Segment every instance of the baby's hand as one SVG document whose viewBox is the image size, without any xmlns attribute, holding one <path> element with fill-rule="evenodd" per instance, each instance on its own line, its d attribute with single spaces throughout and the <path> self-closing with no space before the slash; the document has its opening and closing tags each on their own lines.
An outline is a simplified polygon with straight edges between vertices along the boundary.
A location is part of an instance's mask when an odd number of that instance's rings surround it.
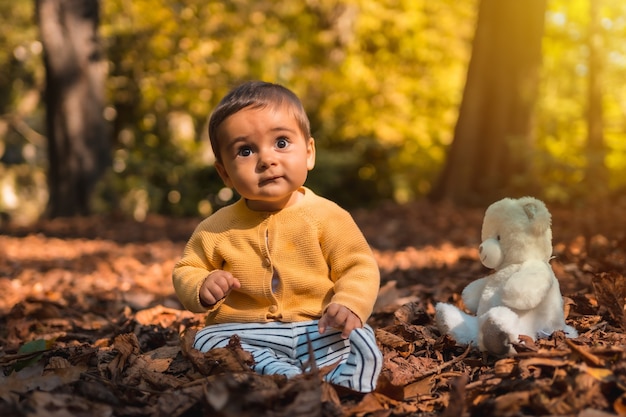
<svg viewBox="0 0 626 417">
<path fill-rule="evenodd" d="M 362 323 L 359 317 L 346 307 L 336 303 L 329 304 L 321 318 L 319 319 L 318 326 L 319 332 L 323 334 L 328 326 L 342 331 L 342 338 L 347 339 L 354 328 L 362 328 Z"/>
<path fill-rule="evenodd" d="M 237 289 L 241 287 L 240 282 L 229 272 L 221 270 L 217 270 L 210 273 L 203 283 L 200 289 L 199 295 L 201 303 L 206 307 L 213 305 L 223 298 L 233 289 Z"/>
</svg>

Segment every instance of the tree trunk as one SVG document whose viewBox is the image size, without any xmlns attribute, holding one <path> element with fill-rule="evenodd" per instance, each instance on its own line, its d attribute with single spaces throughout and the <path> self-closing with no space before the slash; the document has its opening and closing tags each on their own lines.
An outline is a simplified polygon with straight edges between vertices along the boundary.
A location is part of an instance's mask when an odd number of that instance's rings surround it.
<svg viewBox="0 0 626 417">
<path fill-rule="evenodd" d="M 51 217 L 82 215 L 89 213 L 89 200 L 96 183 L 110 164 L 110 149 L 106 123 L 103 116 L 105 67 L 97 33 L 99 21 L 99 0 L 36 0 L 37 17 L 44 50 L 44 61 L 46 72 L 46 89 L 45 94 L 49 165 L 48 173 L 49 195 L 47 215 Z"/>
<path fill-rule="evenodd" d="M 588 59 L 588 97 L 587 120 L 588 131 L 586 147 L 587 167 L 585 175 L 585 194 L 593 201 L 607 196 L 609 188 L 608 179 L 608 174 L 605 163 L 606 149 L 604 138 L 603 111 L 602 101 L 603 97 L 603 89 L 601 84 L 603 63 L 603 46 L 599 12 L 601 2 L 597 0 L 589 0 L 590 10 L 590 19 L 588 39 L 589 54 Z"/>
<path fill-rule="evenodd" d="M 537 94 L 539 70 L 541 63 L 541 44 L 546 6 L 546 0 L 481 0 L 478 19 L 466 84 L 452 143 L 449 149 L 445 166 L 431 196 L 435 200 L 448 200 L 461 205 L 485 204 L 508 195 L 527 193 L 534 184 L 531 159 L 534 145 L 533 128 L 533 110 Z"/>
</svg>

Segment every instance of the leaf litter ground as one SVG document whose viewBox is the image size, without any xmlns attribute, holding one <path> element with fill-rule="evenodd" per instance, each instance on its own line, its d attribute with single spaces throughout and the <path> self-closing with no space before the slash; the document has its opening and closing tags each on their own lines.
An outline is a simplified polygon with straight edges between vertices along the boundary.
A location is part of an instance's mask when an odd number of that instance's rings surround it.
<svg viewBox="0 0 626 417">
<path fill-rule="evenodd" d="M 173 293 L 170 273 L 198 219 L 149 218 L 142 224 L 115 217 L 84 218 L 49 221 L 26 228 L 4 226 L 0 239 L 0 415 L 5 416 L 334 416 L 504 416 L 551 415 L 588 417 L 626 414 L 626 278 L 626 217 L 622 206 L 552 210 L 555 254 L 552 264 L 565 297 L 568 322 L 577 328 L 581 336 L 568 340 L 560 332 L 538 342 L 521 336 L 514 356 L 499 358 L 481 354 L 440 334 L 433 322 L 434 304 L 439 301 L 461 304 L 459 294 L 466 284 L 489 273 L 479 263 L 477 250 L 483 211 L 421 202 L 403 206 L 391 205 L 353 213 L 376 253 L 382 275 L 380 294 L 370 321 L 386 360 L 377 391 L 363 396 L 322 382 L 326 368 L 290 380 L 277 376 L 259 376 L 250 370 L 251 358 L 232 337 L 230 346 L 203 354 L 189 348 L 194 333 L 202 323 L 202 316 L 184 311 Z"/>
</svg>

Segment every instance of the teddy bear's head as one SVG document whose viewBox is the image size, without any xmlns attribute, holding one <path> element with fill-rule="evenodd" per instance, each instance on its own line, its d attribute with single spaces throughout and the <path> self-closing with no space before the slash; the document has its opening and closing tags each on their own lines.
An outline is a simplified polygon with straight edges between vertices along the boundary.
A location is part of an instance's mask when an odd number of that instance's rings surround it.
<svg viewBox="0 0 626 417">
<path fill-rule="evenodd" d="M 549 261 L 552 251 L 551 216 L 544 203 L 532 197 L 523 197 L 519 199 L 505 198 L 490 205 L 485 213 L 482 227 L 480 251 L 481 262 L 488 268 L 496 269 L 530 260 L 540 260 Z"/>
</svg>

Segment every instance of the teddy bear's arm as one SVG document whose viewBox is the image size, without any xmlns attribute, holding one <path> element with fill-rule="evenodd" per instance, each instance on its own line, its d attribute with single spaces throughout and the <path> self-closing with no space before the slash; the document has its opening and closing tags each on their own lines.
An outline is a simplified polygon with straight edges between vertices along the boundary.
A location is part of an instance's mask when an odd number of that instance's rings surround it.
<svg viewBox="0 0 626 417">
<path fill-rule="evenodd" d="M 485 287 L 487 283 L 487 278 L 483 277 L 472 282 L 466 286 L 462 292 L 462 298 L 466 307 L 472 314 L 476 314 L 477 312 L 481 296 Z"/>
<path fill-rule="evenodd" d="M 511 308 L 519 310 L 529 310 L 538 306 L 547 294 L 555 279 L 551 267 L 545 262 L 535 260 L 524 262 L 521 267 L 516 273 L 512 274 L 502 288 L 502 304 Z"/>
</svg>

